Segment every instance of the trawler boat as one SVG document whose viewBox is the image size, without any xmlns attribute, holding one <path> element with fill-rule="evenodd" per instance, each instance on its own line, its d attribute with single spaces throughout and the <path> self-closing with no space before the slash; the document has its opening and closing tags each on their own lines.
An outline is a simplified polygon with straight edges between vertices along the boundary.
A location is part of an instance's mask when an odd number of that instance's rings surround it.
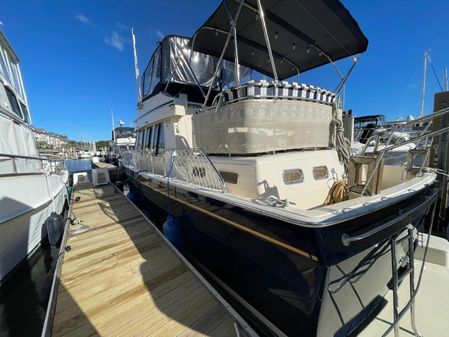
<svg viewBox="0 0 449 337">
<path fill-rule="evenodd" d="M 120 153 L 129 151 L 133 149 L 135 145 L 136 139 L 135 131 L 133 127 L 125 127 L 123 122 L 121 120 L 119 123 L 119 127 L 113 129 L 112 134 L 112 140 L 110 144 L 106 158 L 106 162 L 113 163 L 117 163 L 117 158 L 122 154 Z"/>
<path fill-rule="evenodd" d="M 306 2 L 255 0 L 229 1 L 225 0 L 192 38 L 168 35 L 159 43 L 142 76 L 136 121 L 137 137 L 135 150 L 123 155 L 120 164 L 123 174 L 127 175 L 132 189 L 144 196 L 146 206 L 168 217 L 161 229 L 177 246 L 229 299 L 261 335 L 342 336 L 355 335 L 365 327 L 385 304 L 385 294 L 394 292 L 396 299 L 398 283 L 412 271 L 415 228 L 427 219 L 436 197 L 435 184 L 436 175 L 424 168 L 410 170 L 404 176 L 402 168 L 386 165 L 380 155 L 350 156 L 350 143 L 343 137 L 342 108 L 338 93 L 315 86 L 284 80 L 308 70 L 366 51 L 368 41 L 347 9 L 338 1 L 320 1 Z M 395 315 L 392 328 L 396 330 L 401 315 Z M 341 88 L 348 76 L 342 76 Z M 274 80 L 261 79 L 263 74 Z"/>
<path fill-rule="evenodd" d="M 54 161 L 39 156 L 32 133 L 31 124 L 31 119 L 21 75 L 18 58 L 4 35 L 0 30 L 0 283 L 4 281 L 20 263 L 33 254 L 47 236 L 47 220 L 57 221 L 58 217 L 63 211 L 67 193 L 66 184 L 68 180 L 68 173 L 61 159 Z"/>
</svg>

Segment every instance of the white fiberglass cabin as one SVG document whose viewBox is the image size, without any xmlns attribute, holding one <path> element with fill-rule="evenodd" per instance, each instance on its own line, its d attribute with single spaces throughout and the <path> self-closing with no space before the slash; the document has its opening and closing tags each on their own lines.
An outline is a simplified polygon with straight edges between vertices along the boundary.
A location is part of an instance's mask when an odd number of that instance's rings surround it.
<svg viewBox="0 0 449 337">
<path fill-rule="evenodd" d="M 28 106 L 19 65 L 19 60 L 3 33 L 0 30 L 0 283 L 10 274 L 18 264 L 33 253 L 47 235 L 46 220 L 54 213 L 58 215 L 62 213 L 67 195 L 66 185 L 68 181 L 68 173 L 65 169 L 62 161 L 50 161 L 40 157 L 36 147 L 31 128 L 31 117 Z"/>
<path fill-rule="evenodd" d="M 128 176 L 132 188 L 137 188 L 148 202 L 175 220 L 180 228 L 184 253 L 225 291 L 251 320 L 278 335 L 327 336 L 354 335 L 370 322 L 386 303 L 385 294 L 391 290 L 397 300 L 398 279 L 404 277 L 404 270 L 413 277 L 413 245 L 416 228 L 428 218 L 436 197 L 435 174 L 424 167 L 388 167 L 380 154 L 350 157 L 350 142 L 344 137 L 341 103 L 337 92 L 289 80 L 300 73 L 366 51 L 368 42 L 348 10 L 338 1 L 224 0 L 193 37 L 167 36 L 159 43 L 142 76 L 136 123 L 137 137 L 136 148 L 121 160 L 122 172 Z M 401 316 L 396 311 L 389 331 L 397 329 Z M 407 308 L 412 307 L 416 289 L 411 281 L 411 297 Z M 344 76 L 337 88 L 341 88 L 348 76 Z"/>
</svg>

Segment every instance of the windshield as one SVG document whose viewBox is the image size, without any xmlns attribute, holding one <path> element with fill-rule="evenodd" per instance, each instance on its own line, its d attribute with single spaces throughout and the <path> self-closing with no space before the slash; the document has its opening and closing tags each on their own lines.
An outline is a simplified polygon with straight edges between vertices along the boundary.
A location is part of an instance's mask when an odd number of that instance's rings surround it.
<svg viewBox="0 0 449 337">
<path fill-rule="evenodd" d="M 130 127 L 119 127 L 114 130 L 115 134 L 115 138 L 121 138 L 134 137 L 134 128 Z M 113 136 L 114 138 L 114 135 Z"/>
</svg>

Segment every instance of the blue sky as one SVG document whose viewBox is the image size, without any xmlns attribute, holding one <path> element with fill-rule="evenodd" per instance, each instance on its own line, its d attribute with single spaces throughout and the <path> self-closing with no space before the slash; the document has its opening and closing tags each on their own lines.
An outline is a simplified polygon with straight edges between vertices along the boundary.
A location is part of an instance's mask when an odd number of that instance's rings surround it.
<svg viewBox="0 0 449 337">
<path fill-rule="evenodd" d="M 188 1 L 174 0 L 131 1 L 105 0 L 60 0 L 2 0 L 0 19 L 2 29 L 19 56 L 34 125 L 80 140 L 87 139 L 93 140 L 108 139 L 110 135 L 112 108 L 117 123 L 120 118 L 129 126 L 135 118 L 136 108 L 136 97 L 130 27 L 135 27 L 140 68 L 144 68 L 157 42 L 166 34 L 180 34 L 190 36 L 218 5 L 219 1 L 205 0 Z M 426 1 L 410 0 L 390 1 L 384 0 L 372 1 L 346 0 L 342 1 L 359 23 L 369 41 L 368 50 L 362 57 L 348 83 L 346 93 L 346 108 L 352 108 L 355 115 L 382 113 L 393 119 L 411 114 L 418 115 L 420 108 L 423 56 L 425 49 L 431 49 L 431 58 L 441 82 L 444 67 L 449 67 L 449 0 Z M 302 74 L 302 82 L 315 84 L 332 90 L 338 84 L 335 72 L 328 66 Z M 440 90 L 430 68 L 427 83 L 426 111 L 430 113 L 433 103 L 433 93 Z M 339 62 L 342 69 L 348 66 L 348 62 Z"/>
</svg>

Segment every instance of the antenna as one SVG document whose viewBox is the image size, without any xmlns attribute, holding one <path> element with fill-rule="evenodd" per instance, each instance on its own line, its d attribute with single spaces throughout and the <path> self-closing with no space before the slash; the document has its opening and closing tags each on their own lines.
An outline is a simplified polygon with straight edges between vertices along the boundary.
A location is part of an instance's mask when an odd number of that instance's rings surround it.
<svg viewBox="0 0 449 337">
<path fill-rule="evenodd" d="M 140 104 L 142 100 L 142 96 L 141 89 L 139 85 L 139 72 L 137 55 L 136 46 L 136 40 L 133 28 L 131 28 L 133 45 L 134 62 L 135 70 L 135 77 L 136 81 L 137 95 L 138 103 Z"/>
</svg>

